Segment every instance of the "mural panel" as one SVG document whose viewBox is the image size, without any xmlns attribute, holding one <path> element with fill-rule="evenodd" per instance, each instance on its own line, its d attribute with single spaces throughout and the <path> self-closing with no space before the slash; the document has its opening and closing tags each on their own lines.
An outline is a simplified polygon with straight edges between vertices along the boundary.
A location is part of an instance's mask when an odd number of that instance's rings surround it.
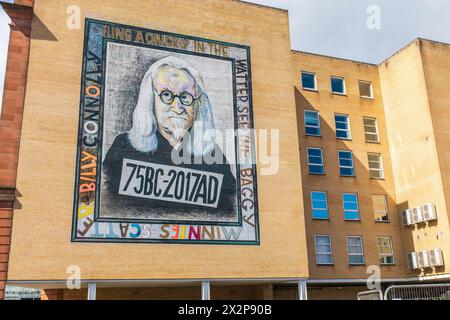
<svg viewBox="0 0 450 320">
<path fill-rule="evenodd" d="M 74 205 L 72 241 L 85 241 L 250 244 L 259 244 L 259 236 L 256 177 L 251 88 L 250 49 L 245 46 L 86 19 L 81 93 L 78 150 Z"/>
</svg>

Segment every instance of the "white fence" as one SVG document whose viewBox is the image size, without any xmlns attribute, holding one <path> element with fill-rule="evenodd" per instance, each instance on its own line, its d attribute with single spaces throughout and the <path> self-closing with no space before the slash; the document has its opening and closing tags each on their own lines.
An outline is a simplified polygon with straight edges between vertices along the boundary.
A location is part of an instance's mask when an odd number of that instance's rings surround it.
<svg viewBox="0 0 450 320">
<path fill-rule="evenodd" d="M 450 300 L 450 284 L 420 284 L 416 285 L 395 285 L 391 286 L 385 291 L 384 296 L 384 300 Z"/>
</svg>

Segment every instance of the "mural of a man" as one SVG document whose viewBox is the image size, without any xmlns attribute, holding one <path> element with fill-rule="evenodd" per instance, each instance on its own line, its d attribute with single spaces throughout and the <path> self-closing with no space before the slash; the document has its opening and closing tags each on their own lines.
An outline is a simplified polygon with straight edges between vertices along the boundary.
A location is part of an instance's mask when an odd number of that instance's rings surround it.
<svg viewBox="0 0 450 320">
<path fill-rule="evenodd" d="M 159 60 L 152 64 L 142 79 L 137 103 L 133 115 L 133 122 L 131 130 L 116 137 L 108 152 L 102 165 L 105 190 L 103 194 L 102 209 L 120 212 L 119 217 L 127 217 L 127 211 L 132 210 L 134 216 L 145 219 L 149 212 L 160 215 L 162 219 L 166 213 L 175 213 L 179 216 L 194 214 L 208 216 L 207 220 L 214 221 L 221 218 L 236 216 L 236 180 L 226 159 L 221 150 L 215 143 L 214 127 L 211 107 L 202 77 L 194 67 L 182 59 L 170 56 Z M 218 174 L 223 177 L 216 208 L 189 203 L 182 203 L 175 201 L 164 201 L 157 199 L 140 198 L 122 194 L 119 189 L 121 183 L 124 158 L 151 163 L 190 169 Z M 186 160 L 186 153 L 190 160 L 180 164 L 173 164 L 172 157 L 172 149 L 180 150 Z M 222 159 L 212 164 L 206 164 L 202 159 L 206 154 L 213 155 L 213 159 Z M 197 135 L 195 129 L 200 131 Z"/>
</svg>

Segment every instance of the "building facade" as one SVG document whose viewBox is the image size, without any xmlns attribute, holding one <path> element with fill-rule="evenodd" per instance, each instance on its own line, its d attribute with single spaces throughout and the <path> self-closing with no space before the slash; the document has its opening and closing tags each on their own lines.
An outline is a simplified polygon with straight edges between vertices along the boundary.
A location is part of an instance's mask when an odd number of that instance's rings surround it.
<svg viewBox="0 0 450 320">
<path fill-rule="evenodd" d="M 445 152 L 438 146 L 446 137 L 444 104 L 448 103 L 449 94 L 441 85 L 449 64 L 448 56 L 449 45 L 421 39 L 417 39 L 381 64 L 376 65 L 293 51 L 293 64 L 302 172 L 302 182 L 309 257 L 310 282 L 320 292 L 333 283 L 342 287 L 341 292 L 356 290 L 364 291 L 368 276 L 374 271 L 368 266 L 378 266 L 384 285 L 425 281 L 444 281 L 447 277 L 446 257 L 448 253 L 446 237 L 448 225 L 448 210 L 445 203 Z M 431 65 L 439 65 L 438 69 L 432 69 Z"/>
<path fill-rule="evenodd" d="M 450 45 L 418 39 L 379 65 L 351 61 L 290 50 L 287 11 L 233 0 L 160 2 L 136 0 L 105 5 L 102 1 L 35 0 L 1 4 L 12 20 L 0 131 L 1 157 L 0 287 L 19 286 L 42 289 L 42 299 L 202 299 L 355 299 L 358 292 L 367 290 L 367 278 L 379 278 L 382 285 L 448 281 L 450 252 L 447 202 L 450 196 L 447 142 L 450 138 L 449 92 L 445 83 L 450 74 Z M 179 114 L 195 114 L 195 122 L 216 130 L 214 135 L 202 134 L 200 145 L 214 145 L 226 161 L 221 164 L 176 164 L 166 156 L 178 148 L 176 136 L 169 128 L 178 124 L 163 117 L 169 104 Z M 260 137 L 273 129 L 278 135 L 270 141 L 272 153 L 277 155 L 276 171 L 261 151 L 268 143 Z M 185 148 L 194 161 L 198 155 L 195 124 L 186 127 L 192 135 Z M 218 142 L 231 130 L 236 136 L 229 150 Z M 179 12 L 187 12 L 190 19 L 178 20 Z"/>
</svg>

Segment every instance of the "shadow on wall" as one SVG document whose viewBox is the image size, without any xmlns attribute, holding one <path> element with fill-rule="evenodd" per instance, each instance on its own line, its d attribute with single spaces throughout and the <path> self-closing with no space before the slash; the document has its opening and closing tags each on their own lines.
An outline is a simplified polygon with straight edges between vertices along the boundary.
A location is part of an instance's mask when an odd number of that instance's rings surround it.
<svg viewBox="0 0 450 320">
<path fill-rule="evenodd" d="M 58 40 L 55 36 L 46 26 L 40 19 L 36 14 L 33 14 L 32 29 L 31 38 L 35 40 L 56 41 Z"/>
<path fill-rule="evenodd" d="M 19 199 L 20 198 L 23 196 L 20 192 L 19 190 L 15 189 L 15 194 L 14 205 L 14 209 L 22 209 L 22 205 Z"/>
<path fill-rule="evenodd" d="M 31 31 L 27 24 L 23 24 L 22 19 L 24 19 L 23 14 L 15 13 L 13 9 L 9 12 L 10 8 L 7 4 L 3 4 L 11 19 L 10 26 L 11 31 L 16 31 L 22 33 L 25 37 L 30 37 L 30 30 L 31 32 L 31 39 L 39 40 L 52 41 L 57 41 L 57 38 L 55 36 L 35 13 L 33 13 L 32 18 L 32 26 Z"/>
</svg>

